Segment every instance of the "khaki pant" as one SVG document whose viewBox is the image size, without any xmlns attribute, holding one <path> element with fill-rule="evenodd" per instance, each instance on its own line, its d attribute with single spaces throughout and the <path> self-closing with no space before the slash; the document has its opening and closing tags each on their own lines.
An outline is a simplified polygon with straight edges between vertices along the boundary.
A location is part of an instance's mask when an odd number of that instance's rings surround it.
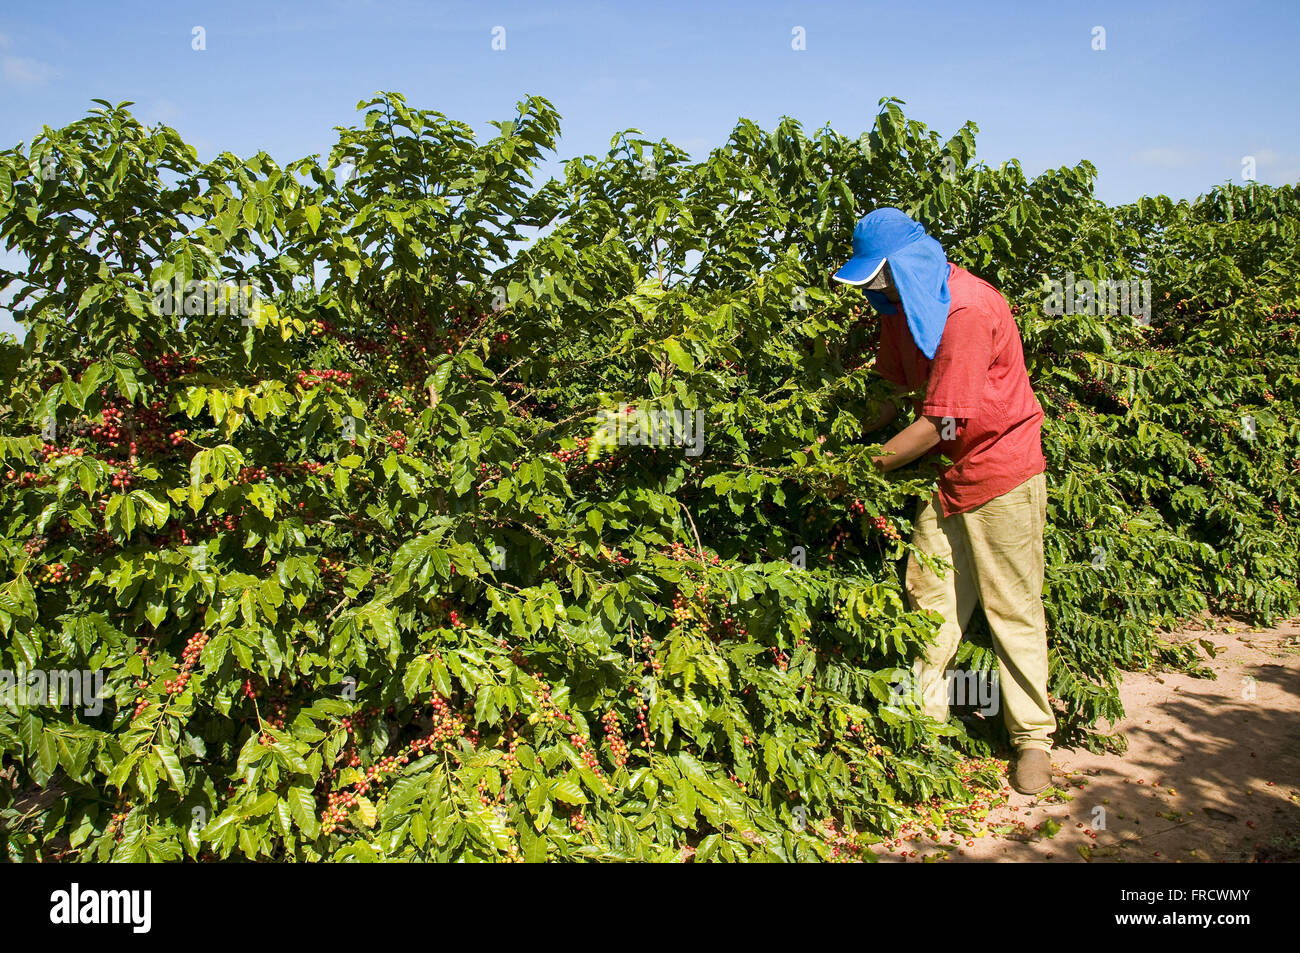
<svg viewBox="0 0 1300 953">
<path fill-rule="evenodd" d="M 909 556 L 906 571 L 906 587 L 911 608 L 935 611 L 944 618 L 935 643 L 913 667 L 924 713 L 940 720 L 947 719 L 949 691 L 946 669 L 956 652 L 964 629 L 976 605 L 981 603 L 989 623 L 998 664 L 1003 716 L 1013 746 L 1051 749 L 1050 735 L 1057 725 L 1047 699 L 1048 666 L 1045 619 L 1042 598 L 1044 578 L 1043 536 L 1046 513 L 1046 477 L 1040 473 L 1013 489 L 968 512 L 945 517 L 934 500 L 920 505 L 912 541 L 924 552 L 954 564 L 942 577 Z"/>
</svg>

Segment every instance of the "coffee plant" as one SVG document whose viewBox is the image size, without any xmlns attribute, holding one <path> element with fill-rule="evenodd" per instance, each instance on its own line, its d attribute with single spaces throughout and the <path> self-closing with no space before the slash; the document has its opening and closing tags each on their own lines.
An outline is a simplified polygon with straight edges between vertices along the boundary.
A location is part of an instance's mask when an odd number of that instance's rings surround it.
<svg viewBox="0 0 1300 953">
<path fill-rule="evenodd" d="M 99 101 L 86 117 L 0 154 L 0 231 L 16 265 L 1 281 L 26 337 L 0 341 L 0 669 L 13 674 L 0 703 L 0 827 L 12 860 L 800 860 L 863 859 L 923 801 L 966 801 L 998 780 L 969 759 L 998 740 L 975 720 L 938 724 L 894 701 L 893 686 L 933 634 L 935 618 L 906 610 L 898 573 L 917 500 L 933 487 L 933 468 L 877 475 L 869 456 L 890 434 L 863 432 L 886 390 L 871 368 L 874 322 L 858 291 L 830 283 L 862 210 L 894 204 L 921 220 L 957 262 L 1001 287 L 1018 310 L 1034 385 L 1045 407 L 1050 491 L 1047 598 L 1059 743 L 1111 745 L 1123 670 L 1199 664 L 1197 651 L 1160 634 L 1207 609 L 1263 621 L 1298 611 L 1297 189 L 1226 185 L 1191 203 L 1159 197 L 1111 208 L 1094 199 L 1088 162 L 1028 179 L 1014 161 L 994 169 L 975 160 L 973 124 L 943 140 L 884 99 L 872 130 L 855 139 L 785 121 L 769 132 L 745 120 L 704 160 L 630 130 L 539 184 L 535 168 L 554 149 L 560 119 L 546 99 L 530 98 L 483 143 L 465 125 L 386 93 L 369 100 L 329 153 L 281 165 L 266 154 L 203 161 L 170 127 L 143 127 L 124 105 Z M 1149 281 L 1148 314 L 1047 307 L 1044 279 Z M 95 691 L 33 699 L 23 686 L 64 673 L 96 676 Z M 976 633 L 955 664 L 988 670 L 994 656 Z"/>
</svg>

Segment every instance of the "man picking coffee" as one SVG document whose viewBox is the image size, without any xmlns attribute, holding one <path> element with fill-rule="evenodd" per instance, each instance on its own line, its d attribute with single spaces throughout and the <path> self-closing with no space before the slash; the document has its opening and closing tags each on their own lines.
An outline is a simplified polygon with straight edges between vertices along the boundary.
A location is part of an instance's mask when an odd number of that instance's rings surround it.
<svg viewBox="0 0 1300 953">
<path fill-rule="evenodd" d="M 1011 784 L 1022 794 L 1038 794 L 1051 785 L 1050 736 L 1057 726 L 1047 698 L 1048 659 L 1043 601 L 1046 492 L 1041 436 L 1043 413 L 1027 377 L 1020 335 L 1006 300 L 995 288 L 947 260 L 941 245 L 898 208 L 880 208 L 863 217 L 854 229 L 852 257 L 833 277 L 846 284 L 862 286 L 871 305 L 882 315 L 875 369 L 901 393 L 917 392 L 914 421 L 888 441 L 874 463 L 885 472 L 939 452 L 953 462 L 940 474 L 935 497 L 919 506 L 912 543 L 955 567 L 941 575 L 909 556 L 905 584 L 911 608 L 938 612 L 944 619 L 936 642 L 913 666 L 925 713 L 943 721 L 948 715 L 947 671 L 975 605 L 983 605 L 998 662 L 1004 720 L 1017 755 Z M 897 414 L 897 400 L 888 402 L 870 429 L 882 427 Z"/>
</svg>

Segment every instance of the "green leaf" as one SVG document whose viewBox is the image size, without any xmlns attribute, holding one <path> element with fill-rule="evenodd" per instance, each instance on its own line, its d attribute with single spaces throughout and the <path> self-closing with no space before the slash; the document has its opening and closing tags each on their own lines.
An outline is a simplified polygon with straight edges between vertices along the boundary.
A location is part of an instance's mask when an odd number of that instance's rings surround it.
<svg viewBox="0 0 1300 953">
<path fill-rule="evenodd" d="M 184 796 L 186 788 L 185 777 L 179 757 L 173 749 L 161 746 L 157 750 L 157 756 L 170 783 L 179 795 Z"/>
<path fill-rule="evenodd" d="M 668 338 L 662 343 L 673 364 L 685 371 L 692 371 L 695 367 L 695 361 L 679 342 L 672 338 Z"/>
<path fill-rule="evenodd" d="M 286 798 L 293 820 L 307 838 L 313 840 L 319 835 L 320 829 L 315 800 L 308 788 L 295 786 L 289 789 Z"/>
<path fill-rule="evenodd" d="M 554 782 L 550 789 L 550 795 L 557 800 L 574 805 L 587 803 L 587 799 L 580 787 L 575 781 L 566 778 Z"/>
</svg>

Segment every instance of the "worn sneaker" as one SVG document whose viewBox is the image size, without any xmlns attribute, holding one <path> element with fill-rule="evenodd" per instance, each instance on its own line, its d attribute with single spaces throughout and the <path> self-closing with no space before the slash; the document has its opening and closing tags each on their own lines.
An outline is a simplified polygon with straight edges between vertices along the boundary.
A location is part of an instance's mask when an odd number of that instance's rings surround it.
<svg viewBox="0 0 1300 953">
<path fill-rule="evenodd" d="M 1039 794 L 1052 784 L 1050 756 L 1047 751 L 1039 748 L 1023 748 L 1018 751 L 1015 768 L 1012 779 L 1012 786 L 1017 792 L 1027 795 Z"/>
</svg>

